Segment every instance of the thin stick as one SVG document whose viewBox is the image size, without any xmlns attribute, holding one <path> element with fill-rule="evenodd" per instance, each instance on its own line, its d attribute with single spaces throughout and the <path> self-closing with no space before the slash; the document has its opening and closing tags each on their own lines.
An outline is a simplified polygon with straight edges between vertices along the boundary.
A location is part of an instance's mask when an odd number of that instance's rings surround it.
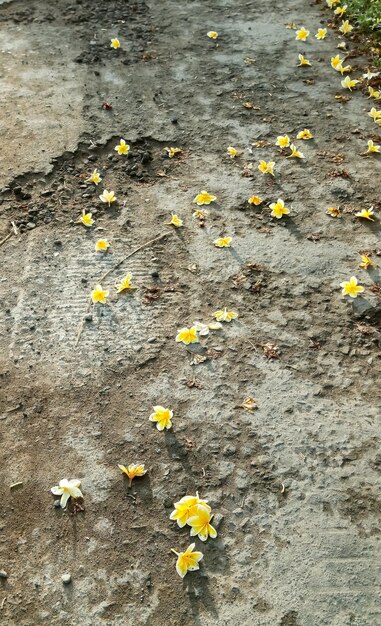
<svg viewBox="0 0 381 626">
<path fill-rule="evenodd" d="M 143 244 L 134 250 L 120 261 L 113 267 L 100 277 L 98 283 L 101 284 L 103 280 L 117 269 L 128 259 L 143 248 L 157 241 L 158 241 L 171 234 L 171 232 L 166 232 L 155 238 Z"/>
<path fill-rule="evenodd" d="M 120 261 L 114 266 L 100 277 L 97 284 L 101 284 L 103 280 L 121 266 L 124 262 L 135 254 L 142 249 L 153 243 L 162 239 L 171 234 L 171 232 L 166 232 L 155 238 L 143 244 L 134 250 Z M 90 312 L 91 306 L 91 301 L 89 301 L 88 305 L 85 311 L 85 313 L 79 325 L 75 343 L 75 347 L 78 346 L 79 341 L 81 336 L 84 329 L 86 315 Z"/>
<path fill-rule="evenodd" d="M 5 238 L 0 241 L 0 246 L 1 246 L 14 234 L 13 231 L 9 233 Z"/>
</svg>

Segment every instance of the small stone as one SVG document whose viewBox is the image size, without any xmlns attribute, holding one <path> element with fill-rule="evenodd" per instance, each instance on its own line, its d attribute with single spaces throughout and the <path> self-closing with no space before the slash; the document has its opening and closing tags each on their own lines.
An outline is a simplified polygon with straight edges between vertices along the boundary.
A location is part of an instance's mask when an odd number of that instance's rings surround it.
<svg viewBox="0 0 381 626">
<path fill-rule="evenodd" d="M 64 585 L 66 585 L 70 584 L 72 579 L 70 574 L 66 573 L 67 574 L 63 574 L 61 578 Z"/>
<path fill-rule="evenodd" d="M 37 225 L 33 222 L 29 222 L 26 224 L 26 228 L 30 230 L 34 229 L 36 226 Z"/>
<path fill-rule="evenodd" d="M 60 499 L 56 499 L 55 501 L 54 499 L 54 504 L 52 505 L 56 508 L 60 508 Z"/>
<path fill-rule="evenodd" d="M 8 577 L 8 575 L 6 571 L 2 570 L 0 570 L 0 579 L 7 579 Z"/>
</svg>

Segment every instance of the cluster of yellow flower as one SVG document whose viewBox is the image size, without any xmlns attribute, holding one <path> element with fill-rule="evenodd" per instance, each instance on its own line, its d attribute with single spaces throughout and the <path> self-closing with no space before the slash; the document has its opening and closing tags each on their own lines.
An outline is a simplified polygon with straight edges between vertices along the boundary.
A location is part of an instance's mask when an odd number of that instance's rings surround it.
<svg viewBox="0 0 381 626">
<path fill-rule="evenodd" d="M 175 341 L 187 345 L 199 342 L 199 336 L 204 336 L 208 335 L 210 330 L 218 330 L 222 328 L 221 322 L 230 322 L 238 317 L 238 313 L 233 311 L 228 311 L 226 307 L 222 310 L 218 310 L 212 314 L 216 321 L 207 324 L 199 322 L 194 322 L 190 328 L 186 327 L 179 329 Z"/>
</svg>

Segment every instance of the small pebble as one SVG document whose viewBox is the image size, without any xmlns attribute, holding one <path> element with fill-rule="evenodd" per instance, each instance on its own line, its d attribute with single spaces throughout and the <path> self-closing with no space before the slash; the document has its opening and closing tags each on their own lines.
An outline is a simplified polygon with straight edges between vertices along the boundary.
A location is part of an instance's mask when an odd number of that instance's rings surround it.
<svg viewBox="0 0 381 626">
<path fill-rule="evenodd" d="M 63 584 L 67 585 L 71 583 L 71 575 L 67 573 L 65 574 L 63 574 L 61 578 L 63 583 Z"/>
<path fill-rule="evenodd" d="M 0 578 L 3 579 L 7 579 L 8 577 L 8 575 L 6 571 L 2 570 L 0 570 Z"/>
</svg>

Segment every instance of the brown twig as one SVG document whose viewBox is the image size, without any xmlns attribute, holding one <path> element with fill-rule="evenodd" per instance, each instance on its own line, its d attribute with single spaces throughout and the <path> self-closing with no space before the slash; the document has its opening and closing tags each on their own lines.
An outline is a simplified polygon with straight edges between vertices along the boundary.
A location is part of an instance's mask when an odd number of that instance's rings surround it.
<svg viewBox="0 0 381 626">
<path fill-rule="evenodd" d="M 134 249 L 131 253 L 126 256 L 110 269 L 106 272 L 98 279 L 97 284 L 101 284 L 103 280 L 121 266 L 124 262 L 135 254 L 142 249 L 153 243 L 162 239 L 171 234 L 171 231 L 164 233 L 153 239 L 146 242 L 140 246 Z M 75 343 L 75 347 L 78 346 L 79 341 L 81 336 L 84 329 L 86 315 L 90 312 L 91 306 L 91 301 L 89 301 L 83 317 L 79 325 Z"/>
<path fill-rule="evenodd" d="M 7 236 L 0 241 L 0 246 L 1 246 L 14 234 L 12 230 Z"/>
</svg>

